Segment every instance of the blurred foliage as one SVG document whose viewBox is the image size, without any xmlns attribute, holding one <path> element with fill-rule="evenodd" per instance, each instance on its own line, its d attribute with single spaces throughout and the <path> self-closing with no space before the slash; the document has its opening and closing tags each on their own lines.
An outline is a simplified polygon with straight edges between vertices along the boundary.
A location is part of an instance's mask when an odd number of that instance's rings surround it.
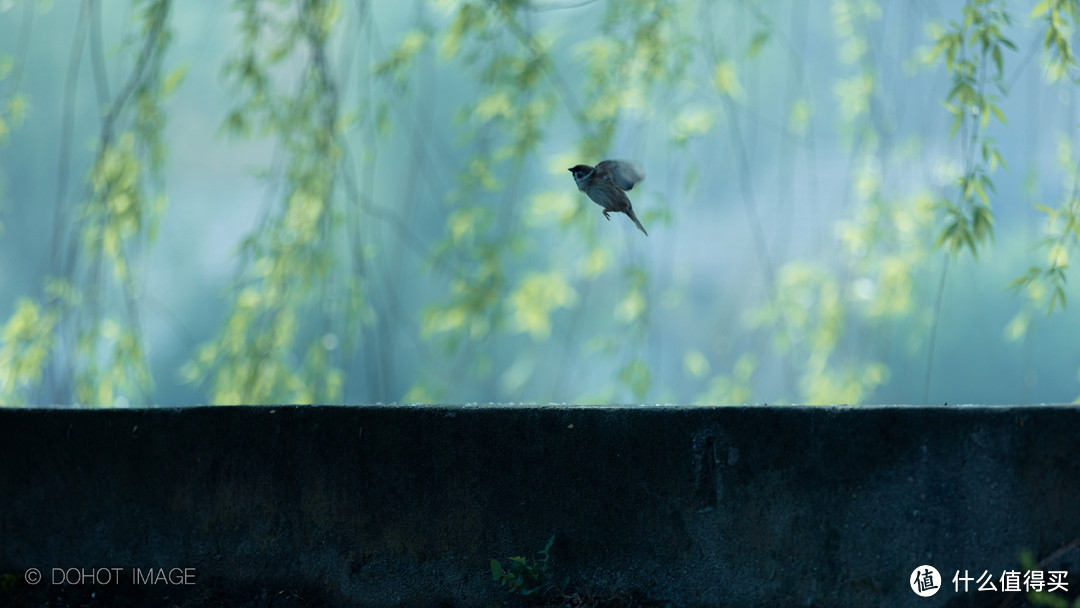
<svg viewBox="0 0 1080 608">
<path fill-rule="evenodd" d="M 1077 62 L 1072 49 L 1072 40 L 1077 22 L 1080 18 L 1080 2 L 1076 0 L 1041 0 L 1035 4 L 1029 16 L 1034 20 L 1042 20 L 1041 27 L 1045 30 L 1042 46 L 1048 61 L 1048 77 L 1053 81 L 1057 81 L 1076 68 Z"/>
<path fill-rule="evenodd" d="M 341 137 L 349 125 L 340 108 L 339 90 L 328 55 L 329 39 L 341 14 L 341 3 L 330 0 L 280 1 L 236 0 L 233 7 L 241 16 L 242 47 L 225 66 L 225 78 L 242 102 L 226 117 L 225 128 L 232 135 L 244 137 L 254 133 L 274 139 L 280 158 L 271 175 L 276 196 L 256 230 L 242 241 L 229 315 L 216 338 L 200 347 L 194 359 L 182 369 L 188 380 L 209 380 L 211 402 L 223 404 L 340 402 L 345 380 L 338 349 L 353 350 L 361 332 L 355 316 L 366 308 L 365 292 L 357 266 L 363 268 L 365 254 L 353 246 L 341 247 L 358 236 L 346 233 L 347 217 L 358 205 L 344 202 L 337 184 L 345 156 Z M 277 86 L 274 68 L 289 63 L 299 64 L 297 81 Z"/>
<path fill-rule="evenodd" d="M 1065 553 L 1076 547 L 1077 541 L 1059 549 L 1042 561 L 1038 561 L 1030 550 L 1022 549 L 1019 560 L 1019 569 L 1011 573 L 1017 582 L 1015 586 L 1024 588 L 1024 597 L 1029 605 L 1053 608 L 1080 608 L 1080 597 L 1069 600 L 1068 570 L 1055 562 Z"/>
<path fill-rule="evenodd" d="M 1059 161 L 1064 166 L 1066 175 L 1065 196 L 1056 208 L 1036 202 L 1035 208 L 1045 214 L 1045 235 L 1041 244 L 1046 250 L 1043 264 L 1030 266 L 1028 271 L 1011 282 L 1009 288 L 1015 292 L 1025 294 L 1028 302 L 1038 306 L 1047 300 L 1045 294 L 1050 293 L 1046 314 L 1052 314 L 1057 307 L 1064 309 L 1066 305 L 1066 283 L 1070 252 L 1075 251 L 1080 242 L 1080 167 L 1068 139 L 1059 142 Z M 1068 75 L 1073 83 L 1080 82 L 1080 75 L 1077 71 L 1077 61 L 1072 48 L 1072 39 L 1080 22 L 1080 3 L 1075 0 L 1042 0 L 1032 9 L 1031 18 L 1040 22 L 1045 31 L 1042 48 L 1047 57 L 1048 77 L 1055 82 Z M 1010 325 L 1010 331 L 1014 336 L 1023 332 L 1029 324 L 1029 314 L 1021 310 Z"/>
<path fill-rule="evenodd" d="M 594 234 L 591 213 L 564 189 L 534 195 L 526 222 L 521 221 L 517 200 L 522 196 L 515 186 L 531 162 L 546 165 L 535 153 L 561 104 L 581 132 L 575 148 L 567 147 L 551 170 L 565 173 L 564 158 L 600 158 L 608 150 L 625 109 L 638 107 L 679 79 L 688 59 L 687 45 L 679 38 L 674 20 L 675 2 L 639 0 L 608 4 L 595 37 L 575 44 L 570 51 L 583 62 L 586 78 L 569 78 L 552 52 L 557 36 L 553 30 L 530 31 L 525 25 L 531 8 L 527 2 L 453 2 L 450 23 L 438 47 L 443 61 L 458 60 L 484 93 L 459 112 L 458 119 L 478 143 L 478 152 L 462 164 L 457 186 L 446 197 L 453 210 L 447 214 L 446 236 L 435 244 L 436 257 L 454 256 L 460 261 L 450 270 L 449 299 L 429 305 L 424 313 L 423 336 L 439 340 L 449 353 L 467 354 L 482 362 L 492 336 L 501 331 L 526 332 L 535 340 L 549 339 L 554 315 L 564 309 L 579 317 L 590 303 L 589 290 L 580 299 L 575 285 L 592 283 L 617 267 Z M 566 258 L 556 257 L 556 266 L 536 268 L 537 257 L 521 259 L 531 245 L 532 225 L 552 222 L 578 229 L 585 248 L 574 255 L 586 262 L 568 267 Z M 629 324 L 646 312 L 643 269 L 629 264 L 622 269 L 631 278 L 615 318 Z M 638 400 L 649 387 L 648 371 L 640 360 L 627 359 L 615 377 Z M 409 394 L 441 396 L 447 386 L 435 387 L 425 378 Z M 414 62 L 396 60 L 406 54 L 397 50 L 383 66 L 402 69 L 414 67 Z M 614 328 L 611 335 L 599 338 L 608 353 L 622 329 Z M 491 372 L 483 363 L 473 369 L 480 381 Z M 400 48 L 413 48 L 408 33 Z M 493 176 L 509 172 L 509 184 Z"/>
<path fill-rule="evenodd" d="M 905 195 L 890 194 L 884 185 L 894 167 L 900 167 L 912 151 L 887 145 L 890 126 L 881 111 L 884 92 L 870 56 L 870 27 L 882 16 L 879 3 L 867 0 L 833 0 L 832 7 L 833 26 L 839 40 L 838 59 L 849 71 L 841 74 L 832 89 L 838 103 L 842 131 L 849 134 L 852 159 L 852 205 L 847 218 L 836 223 L 835 232 L 842 254 L 838 260 L 801 260 L 784 263 L 777 271 L 776 282 L 765 302 L 747 315 L 746 328 L 764 334 L 773 353 L 780 355 L 781 373 L 793 381 L 780 399 L 809 404 L 867 402 L 890 375 L 886 354 L 867 347 L 867 336 L 888 334 L 896 324 L 911 316 L 917 305 L 917 274 L 924 265 L 932 215 L 929 192 L 917 192 Z M 767 373 L 758 357 L 745 354 L 737 359 L 731 374 L 717 376 L 699 402 L 744 403 L 753 401 L 754 373 Z M 790 102 L 793 116 L 805 112 L 804 94 L 796 90 Z M 803 138 L 803 129 L 792 129 Z"/>
<path fill-rule="evenodd" d="M 57 200 L 53 271 L 57 274 L 43 280 L 43 294 L 37 301 L 23 300 L 3 328 L 4 344 L 0 352 L 0 403 L 48 402 L 107 406 L 147 402 L 154 386 L 149 372 L 139 316 L 140 285 L 132 269 L 144 248 L 153 242 L 165 202 L 161 178 L 166 156 L 161 136 L 164 123 L 163 101 L 179 82 L 183 72 L 163 73 L 163 58 L 170 41 L 167 23 L 172 5 L 169 0 L 137 0 L 133 2 L 134 32 L 124 49 L 136 59 L 116 95 L 109 100 L 105 89 L 97 93 L 107 99 L 84 192 L 79 203 L 69 207 L 62 187 Z M 80 14 L 80 32 L 84 33 L 92 17 L 93 3 L 88 3 Z M 40 391 L 45 377 L 53 379 L 48 393 Z M 65 225 L 59 224 L 62 218 L 72 219 Z"/>
<path fill-rule="evenodd" d="M 963 170 L 958 182 L 959 197 L 955 203 L 947 199 L 940 201 L 946 224 L 934 246 L 945 247 L 954 254 L 966 247 L 975 256 L 978 252 L 978 247 L 993 237 L 993 219 L 989 195 L 995 189 L 991 177 L 997 166 L 1006 164 L 993 140 L 986 133 L 992 116 L 1005 125 L 1006 119 L 999 105 L 999 96 L 988 90 L 991 85 L 1005 94 L 1004 55 L 1006 50 L 1016 51 L 1014 44 L 1002 34 L 1012 21 L 1003 2 L 996 0 L 969 0 L 963 8 L 961 19 L 950 21 L 948 29 L 934 31 L 935 45 L 930 59 L 941 57 L 954 83 L 943 104 L 953 118 L 950 134 L 960 134 Z"/>
<path fill-rule="evenodd" d="M 235 36 L 221 74 L 233 103 L 220 124 L 232 143 L 254 143 L 273 151 L 259 170 L 266 205 L 237 248 L 222 321 L 186 357 L 179 373 L 211 403 L 299 403 L 352 401 L 521 400 L 643 401 L 670 398 L 709 404 L 771 400 L 807 403 L 864 403 L 897 376 L 896 356 L 931 361 L 947 276 L 943 270 L 933 309 L 926 278 L 934 250 L 951 259 L 993 251 L 997 170 L 1007 158 L 994 137 L 1008 129 L 1005 110 L 1020 62 L 1011 40 L 1020 24 L 1038 27 L 1037 54 L 1053 87 L 1080 83 L 1073 45 L 1080 9 L 1076 0 L 1042 0 L 1021 20 L 1004 0 L 963 0 L 922 21 L 929 43 L 901 67 L 938 75 L 948 138 L 942 179 L 911 180 L 912 166 L 931 152 L 930 133 L 897 137 L 905 80 L 889 76 L 875 37 L 891 4 L 877 0 L 829 0 L 832 81 L 819 82 L 806 52 L 806 3 L 791 3 L 789 16 L 762 0 L 616 0 L 579 6 L 527 0 L 417 0 L 384 39 L 376 3 L 333 0 L 233 0 Z M 134 0 L 114 56 L 102 52 L 101 4 L 85 0 L 78 18 L 64 100 L 74 100 L 83 48 L 89 48 L 101 124 L 76 202 L 66 189 L 72 129 L 64 125 L 52 257 L 37 294 L 20 294 L 0 334 L 0 403 L 142 404 L 155 396 L 143 326 L 145 259 L 165 211 L 165 101 L 185 79 L 184 56 L 169 62 L 171 1 Z M 728 268 L 725 248 L 695 250 L 677 235 L 623 238 L 573 186 L 565 167 L 623 153 L 648 155 L 656 168 L 632 195 L 646 226 L 694 228 L 698 216 L 746 222 L 748 283 L 739 294 L 698 290 Z M 1080 165 L 1067 138 L 1058 150 L 1067 186 L 1057 208 L 1035 201 L 1044 217 L 1040 260 L 1008 286 L 1025 299 L 1004 332 L 1008 342 L 1024 338 L 1037 310 L 1065 308 L 1069 261 L 1080 241 Z M 810 196 L 796 190 L 795 172 L 818 172 L 815 148 L 825 127 L 838 133 L 845 192 L 828 235 L 804 235 L 799 218 Z M 33 100 L 20 88 L 26 46 L 18 41 L 12 54 L 0 55 L 0 147 L 28 120 Z M 685 312 L 694 297 L 707 300 L 708 322 Z M 117 91 L 109 91 L 106 62 L 125 77 Z M 822 239 L 811 256 L 802 241 Z M 23 0 L 24 20 L 38 8 Z M 658 352 L 669 343 L 674 362 Z"/>
</svg>

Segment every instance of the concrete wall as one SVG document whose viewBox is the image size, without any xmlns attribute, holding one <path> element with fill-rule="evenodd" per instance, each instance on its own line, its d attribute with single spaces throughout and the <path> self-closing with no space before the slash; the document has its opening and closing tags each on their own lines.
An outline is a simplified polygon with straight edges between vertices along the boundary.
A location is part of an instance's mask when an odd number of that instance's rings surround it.
<svg viewBox="0 0 1080 608">
<path fill-rule="evenodd" d="M 1080 536 L 1080 409 L 1069 407 L 990 408 L 602 407 L 308 407 L 234 407 L 100 411 L 0 409 L 0 573 L 18 576 L 13 595 L 52 587 L 53 568 L 119 568 L 123 577 L 153 569 L 189 568 L 195 585 L 170 589 L 160 580 L 151 591 L 180 597 L 197 589 L 254 589 L 291 593 L 341 606 L 482 606 L 507 597 L 490 578 L 489 559 L 535 554 L 554 533 L 552 563 L 556 576 L 596 590 L 638 591 L 676 606 L 929 606 L 995 603 L 1006 595 L 989 591 L 966 598 L 953 592 L 951 578 L 957 570 L 978 574 L 1016 569 L 1025 548 L 1041 559 Z M 908 577 L 919 564 L 933 564 L 946 578 L 946 588 L 930 599 L 919 598 L 909 589 Z M 1070 591 L 1080 590 L 1075 549 L 1046 568 L 1071 569 Z M 29 567 L 40 569 L 44 580 L 32 588 L 21 581 Z M 107 597 L 113 590 L 100 583 L 95 592 Z"/>
</svg>

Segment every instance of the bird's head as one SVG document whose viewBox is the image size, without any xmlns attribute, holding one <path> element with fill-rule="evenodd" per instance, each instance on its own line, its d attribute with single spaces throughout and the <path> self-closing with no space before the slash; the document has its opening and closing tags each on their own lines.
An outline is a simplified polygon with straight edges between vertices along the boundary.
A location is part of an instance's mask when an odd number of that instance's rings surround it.
<svg viewBox="0 0 1080 608">
<path fill-rule="evenodd" d="M 584 183 L 591 175 L 594 171 L 594 167 L 582 164 L 580 164 L 568 169 L 573 174 L 575 181 L 579 188 L 582 188 Z"/>
</svg>

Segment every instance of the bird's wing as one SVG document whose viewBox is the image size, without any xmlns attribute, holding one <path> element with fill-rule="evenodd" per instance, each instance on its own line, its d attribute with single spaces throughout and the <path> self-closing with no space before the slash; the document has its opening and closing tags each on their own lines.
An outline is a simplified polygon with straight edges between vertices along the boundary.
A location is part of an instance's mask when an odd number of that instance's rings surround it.
<svg viewBox="0 0 1080 608">
<path fill-rule="evenodd" d="M 599 163 L 595 169 L 597 177 L 601 179 L 607 179 L 623 190 L 629 191 L 638 183 L 645 179 L 644 171 L 636 164 L 628 161 L 614 160 L 606 160 Z"/>
</svg>

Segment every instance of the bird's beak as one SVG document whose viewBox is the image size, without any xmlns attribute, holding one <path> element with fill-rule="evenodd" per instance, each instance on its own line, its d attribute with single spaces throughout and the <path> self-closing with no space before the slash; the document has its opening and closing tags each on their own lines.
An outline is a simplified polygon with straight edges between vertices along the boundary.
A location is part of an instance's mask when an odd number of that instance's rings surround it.
<svg viewBox="0 0 1080 608">
<path fill-rule="evenodd" d="M 568 171 L 573 172 L 573 168 L 569 168 Z"/>
</svg>

